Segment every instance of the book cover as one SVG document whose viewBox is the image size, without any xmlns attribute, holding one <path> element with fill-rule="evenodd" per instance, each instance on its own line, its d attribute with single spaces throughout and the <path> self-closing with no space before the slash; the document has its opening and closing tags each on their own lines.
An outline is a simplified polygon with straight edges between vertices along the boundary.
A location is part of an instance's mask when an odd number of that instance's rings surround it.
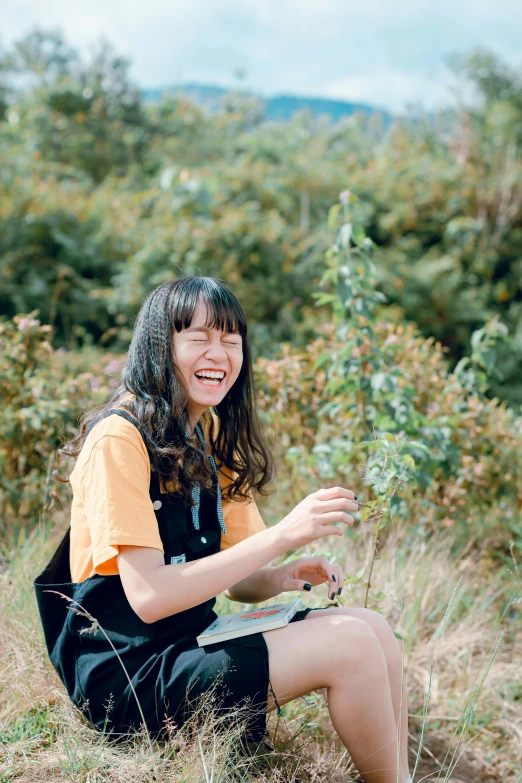
<svg viewBox="0 0 522 783">
<path fill-rule="evenodd" d="M 243 636 L 275 629 L 286 626 L 301 606 L 301 599 L 292 601 L 226 615 L 220 616 L 197 637 L 198 646 L 203 646 Z"/>
</svg>

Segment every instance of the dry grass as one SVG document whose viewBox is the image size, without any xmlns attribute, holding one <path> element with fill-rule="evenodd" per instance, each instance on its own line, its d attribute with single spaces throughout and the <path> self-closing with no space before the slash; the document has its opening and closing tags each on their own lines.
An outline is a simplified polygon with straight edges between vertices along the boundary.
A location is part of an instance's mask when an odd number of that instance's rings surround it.
<svg viewBox="0 0 522 783">
<path fill-rule="evenodd" d="M 152 752 L 145 736 L 135 735 L 117 746 L 91 727 L 69 701 L 45 653 L 31 582 L 59 539 L 43 543 L 36 533 L 14 551 L 4 553 L 5 568 L 0 580 L 0 738 L 0 783 L 13 780 L 29 783 L 62 781 L 127 783 L 199 781 L 257 783 L 346 783 L 357 778 L 348 756 L 332 732 L 322 692 L 284 706 L 281 720 L 274 714 L 269 717 L 269 728 L 276 751 L 252 758 L 239 753 L 240 721 L 223 733 L 209 705 L 203 705 L 198 724 L 172 733 L 168 742 L 154 743 Z M 451 544 L 446 535 L 428 544 L 401 542 L 400 581 L 393 537 L 389 538 L 373 567 L 373 596 L 378 595 L 378 608 L 403 638 L 410 716 L 410 750 L 413 769 L 421 735 L 427 692 L 431 691 L 415 778 L 441 781 L 522 783 L 522 690 L 518 649 L 522 628 L 521 605 L 513 604 L 505 611 L 516 585 L 515 575 L 493 566 L 486 555 L 472 554 L 456 557 L 450 554 Z M 369 540 L 363 531 L 357 544 L 345 539 L 335 542 L 336 550 L 329 554 L 353 574 L 369 559 Z M 342 604 L 363 606 L 365 585 L 361 582 L 345 587 Z M 450 776 L 445 772 L 461 737 L 454 761 L 465 746 L 469 745 Z M 65 515 L 54 520 L 61 529 L 68 524 Z M 481 686 L 474 708 L 470 710 L 474 693 Z M 304 598 L 313 605 L 313 595 Z"/>
</svg>

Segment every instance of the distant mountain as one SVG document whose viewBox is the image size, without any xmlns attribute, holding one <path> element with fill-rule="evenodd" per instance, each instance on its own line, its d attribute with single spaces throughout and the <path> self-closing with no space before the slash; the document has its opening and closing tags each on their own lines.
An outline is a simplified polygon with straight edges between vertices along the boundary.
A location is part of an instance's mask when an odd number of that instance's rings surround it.
<svg viewBox="0 0 522 783">
<path fill-rule="evenodd" d="M 324 98 L 303 97 L 291 95 L 280 95 L 269 97 L 260 96 L 249 92 L 241 91 L 252 97 L 260 98 L 265 104 L 265 119 L 275 121 L 289 121 L 296 112 L 307 109 L 316 117 L 326 113 L 334 122 L 359 112 L 369 116 L 377 113 L 381 115 L 385 125 L 390 124 L 394 116 L 384 109 L 367 104 L 359 103 L 354 103 Z M 145 89 L 141 91 L 143 98 L 146 102 L 161 102 L 163 92 L 173 95 L 184 95 L 212 112 L 217 112 L 223 109 L 223 97 L 228 93 L 237 91 L 232 88 L 228 89 L 213 85 L 191 84 L 185 84 L 162 88 Z"/>
</svg>

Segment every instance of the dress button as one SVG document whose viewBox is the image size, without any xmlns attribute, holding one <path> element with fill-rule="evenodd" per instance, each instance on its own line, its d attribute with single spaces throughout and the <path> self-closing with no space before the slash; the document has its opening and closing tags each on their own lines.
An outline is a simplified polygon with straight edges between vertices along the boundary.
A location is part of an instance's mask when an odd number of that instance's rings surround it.
<svg viewBox="0 0 522 783">
<path fill-rule="evenodd" d="M 153 508 L 154 510 L 158 510 L 161 509 L 162 505 L 162 501 L 160 500 L 155 500 L 153 503 Z"/>
<path fill-rule="evenodd" d="M 201 536 L 201 541 L 204 545 L 205 544 L 207 543 L 207 539 L 203 536 Z"/>
</svg>

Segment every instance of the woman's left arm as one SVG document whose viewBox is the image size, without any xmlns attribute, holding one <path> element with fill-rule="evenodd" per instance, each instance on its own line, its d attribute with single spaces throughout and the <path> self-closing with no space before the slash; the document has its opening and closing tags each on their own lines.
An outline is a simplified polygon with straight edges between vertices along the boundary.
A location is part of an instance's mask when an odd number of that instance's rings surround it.
<svg viewBox="0 0 522 783">
<path fill-rule="evenodd" d="M 341 593 L 344 581 L 344 573 L 342 567 L 336 563 L 332 564 L 325 558 L 301 558 L 285 565 L 276 567 L 267 566 L 258 570 L 239 582 L 233 585 L 224 593 L 229 599 L 244 603 L 258 603 L 269 599 L 283 592 L 292 591 L 309 591 L 314 586 L 324 583 L 328 584 L 328 594 L 330 598 Z"/>
<path fill-rule="evenodd" d="M 224 594 L 228 599 L 244 603 L 255 603 L 264 601 L 280 593 L 275 572 L 279 569 L 268 566 L 258 570 L 239 582 L 231 586 Z"/>
<path fill-rule="evenodd" d="M 277 567 L 265 566 L 228 588 L 223 594 L 229 599 L 243 603 L 256 603 L 261 602 L 287 591 L 309 591 L 312 587 L 326 582 L 329 586 L 328 591 L 329 596 L 341 589 L 344 581 L 344 573 L 340 566 L 330 564 L 326 558 L 300 558 L 290 563 Z M 224 500 L 222 506 L 227 532 L 222 538 L 222 548 L 228 548 L 244 538 L 266 528 L 265 524 L 252 494 L 250 493 L 250 502 L 243 502 Z M 238 475 L 220 467 L 220 480 L 222 490 L 226 487 L 221 477 L 221 472 L 232 481 Z"/>
</svg>

